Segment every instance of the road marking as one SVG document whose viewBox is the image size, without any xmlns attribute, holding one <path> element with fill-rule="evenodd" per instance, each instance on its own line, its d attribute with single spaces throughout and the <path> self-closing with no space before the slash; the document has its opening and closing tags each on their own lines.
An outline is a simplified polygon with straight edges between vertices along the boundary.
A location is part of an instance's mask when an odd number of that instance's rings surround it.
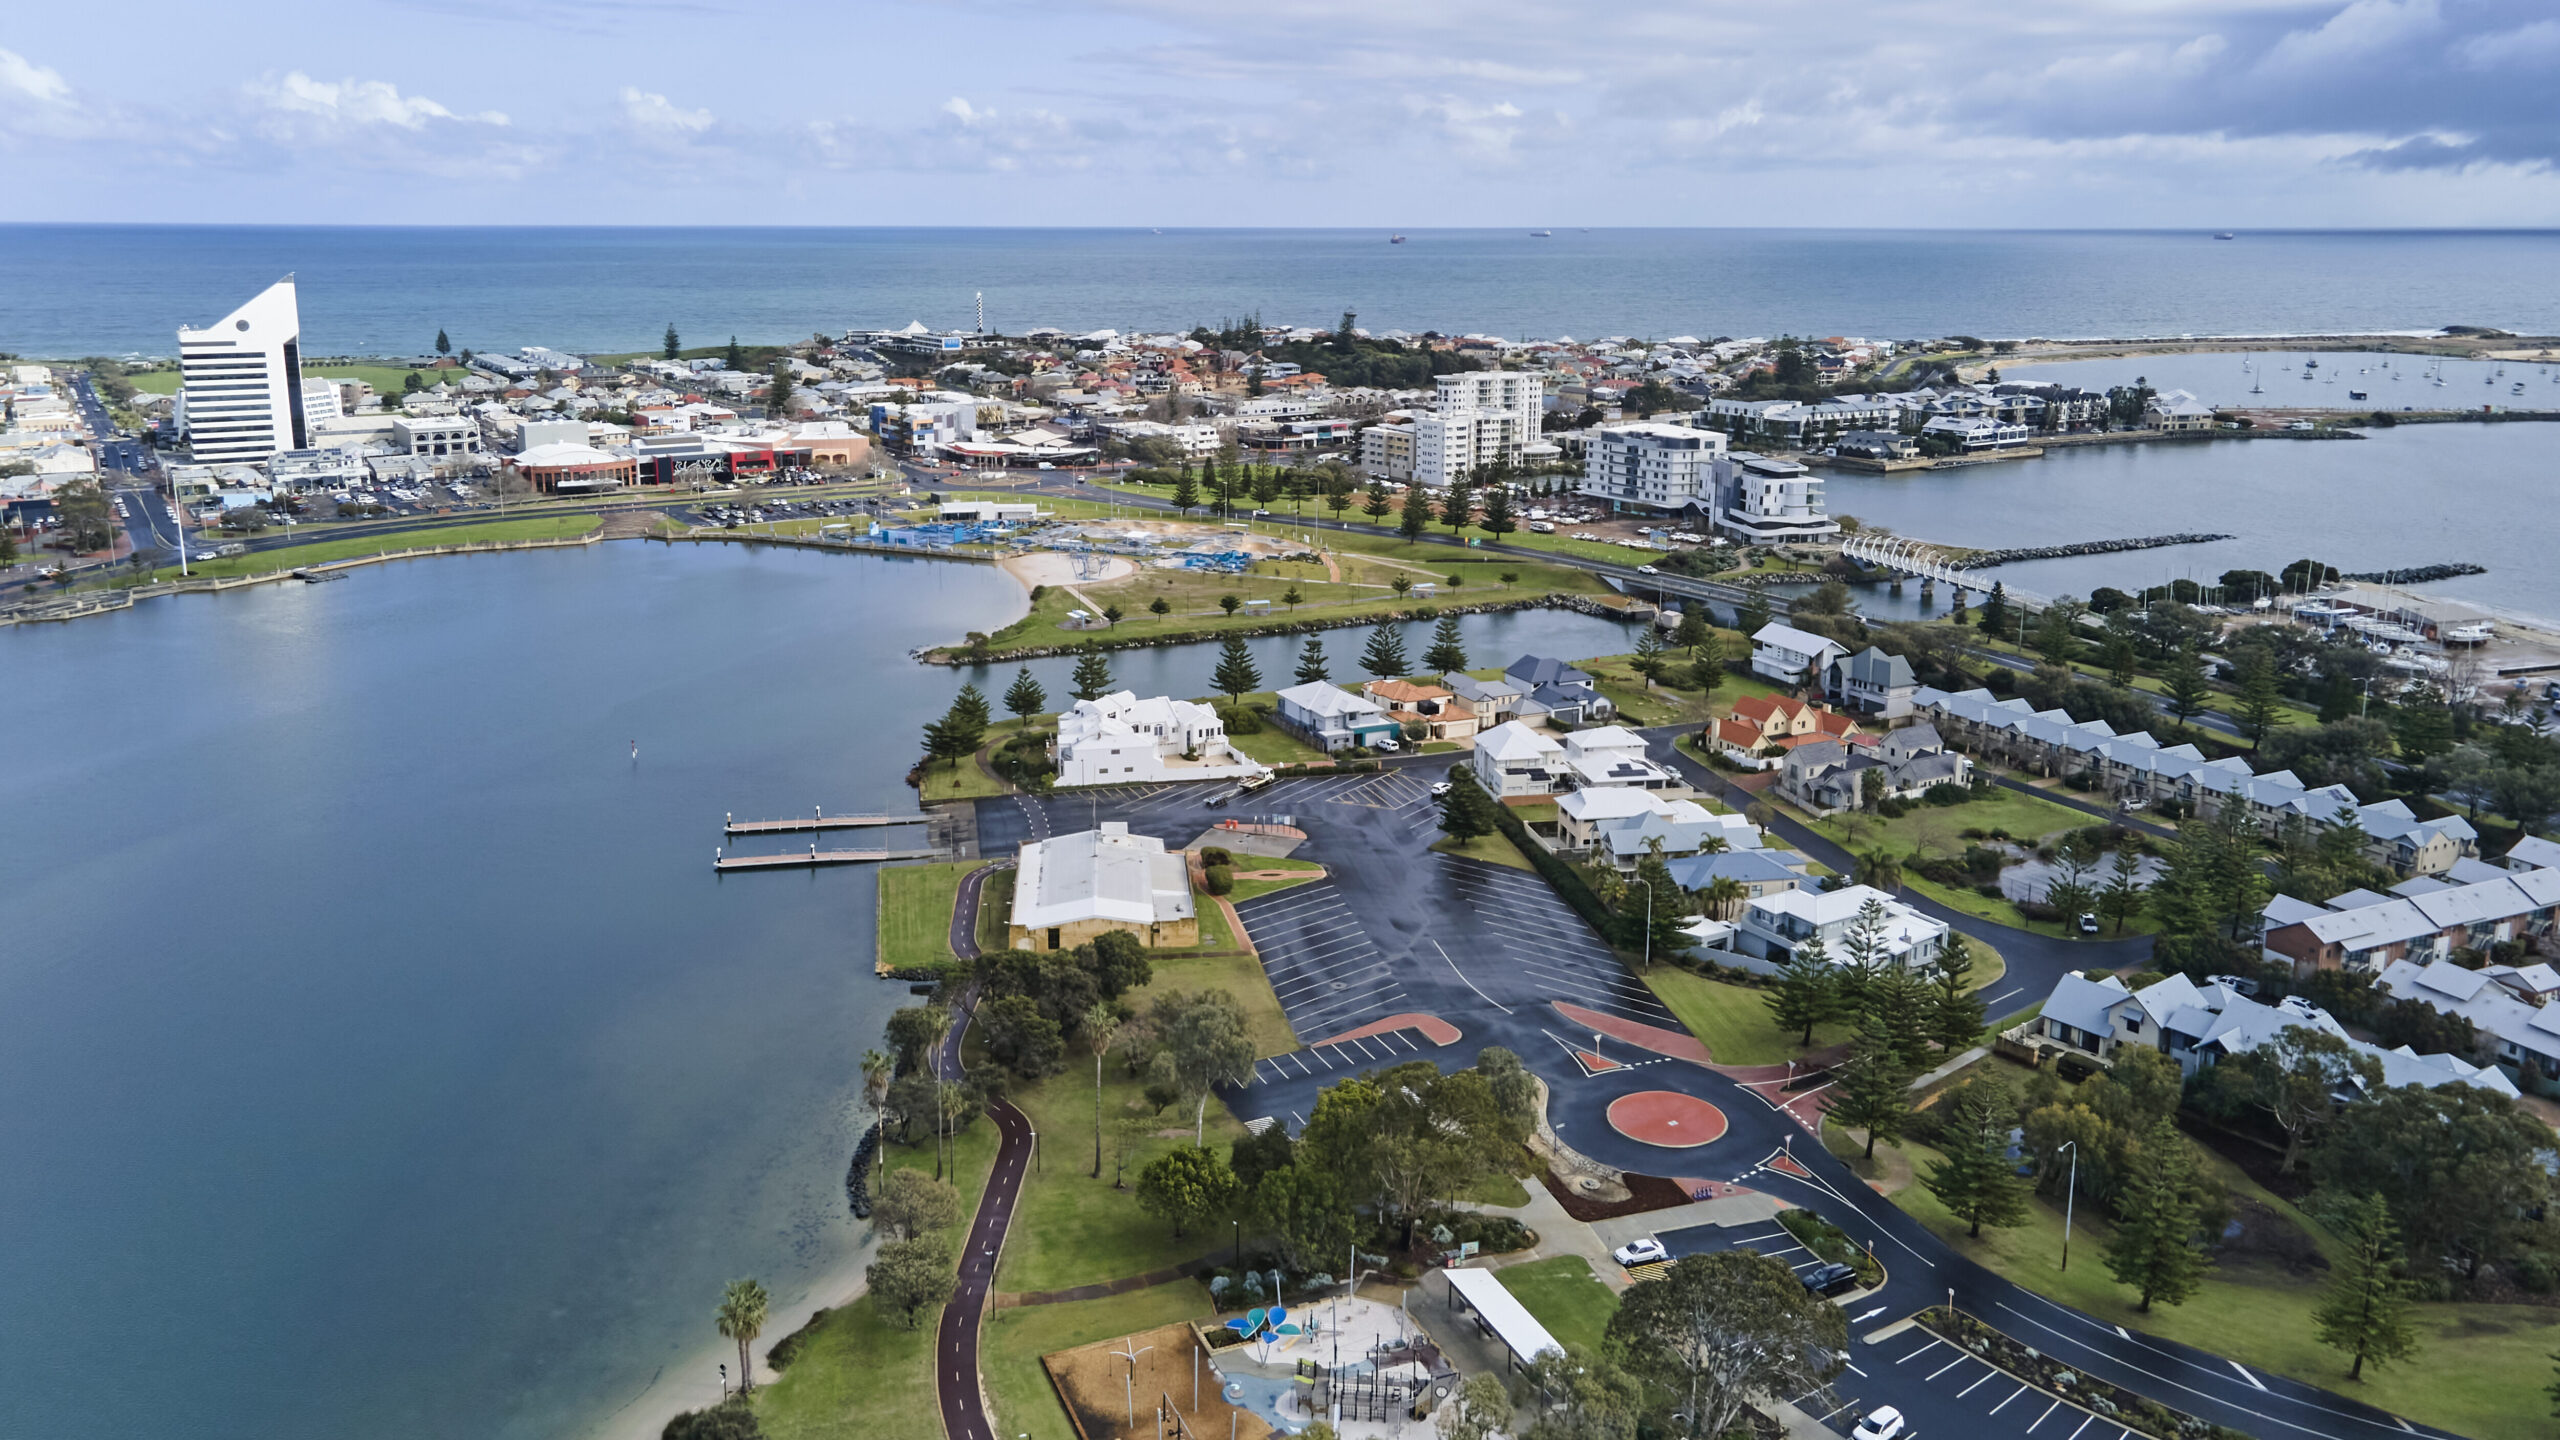
<svg viewBox="0 0 2560 1440">
<path fill-rule="evenodd" d="M 2021 1383 L 2018 1390 L 1998 1404 L 1988 1413 L 1994 1415 L 2021 1395 L 2028 1393 L 2029 1387 Z"/>
<path fill-rule="evenodd" d="M 1969 1396 L 1973 1390 L 1977 1389 L 1994 1378 L 2001 1378 L 2004 1373 L 1994 1368 L 1987 1368 L 1985 1376 L 1979 1378 L 1959 1392 L 1959 1398 Z"/>
<path fill-rule="evenodd" d="M 1970 1357 L 1960 1353 L 1956 1359 L 1924 1378 L 1924 1382 L 1933 1380 L 1948 1370 L 1955 1368 L 1963 1363 Z"/>
<path fill-rule="evenodd" d="M 2023 992 L 2024 987 L 2015 987 L 2010 990 L 1985 1002 L 1986 1005 L 1995 1004 Z"/>
<path fill-rule="evenodd" d="M 2027 1433 L 2031 1433 L 2060 1406 L 2061 1400 L 2057 1397 L 2045 1412 L 2041 1413 L 2036 1421 L 2031 1423 L 2027 1428 Z"/>
<path fill-rule="evenodd" d="M 2089 1425 L 2094 1423 L 2097 1416 L 2093 1413 L 2086 1416 L 2079 1427 L 2075 1428 L 2068 1440 L 2079 1440 L 2080 1435 Z"/>
<path fill-rule="evenodd" d="M 2231 1366 L 2240 1376 L 2262 1392 L 2266 1391 L 2267 1387 L 2257 1380 L 2251 1372 L 2236 1361 L 2230 1361 Z"/>
<path fill-rule="evenodd" d="M 2129 1333 L 2120 1324 L 2113 1327 L 2116 1333 L 2120 1338 L 2128 1340 L 2132 1338 Z"/>
<path fill-rule="evenodd" d="M 1507 1015 L 1515 1013 L 1510 1007 L 1501 1004 L 1475 984 L 1456 963 L 1436 938 L 1433 942 L 1435 950 L 1457 977 L 1482 999 Z"/>
<path fill-rule="evenodd" d="M 1903 1364 L 1934 1348 L 1942 1342 L 1934 1338 L 1927 1343 L 1896 1361 L 1897 1365 Z"/>
</svg>

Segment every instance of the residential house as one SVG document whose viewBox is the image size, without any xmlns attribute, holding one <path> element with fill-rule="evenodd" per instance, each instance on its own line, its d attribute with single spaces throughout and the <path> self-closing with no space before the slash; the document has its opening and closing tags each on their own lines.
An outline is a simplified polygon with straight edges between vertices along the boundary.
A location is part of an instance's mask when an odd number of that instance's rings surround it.
<svg viewBox="0 0 2560 1440">
<path fill-rule="evenodd" d="M 2560 1095 L 2560 1007 L 2524 998 L 2488 970 L 2469 969 L 2449 960 L 2421 961 L 2404 959 L 2387 965 L 2376 982 L 2376 990 L 2398 1002 L 2421 1004 L 2470 1022 L 2482 1050 L 2514 1077 L 2522 1090 L 2541 1095 Z"/>
<path fill-rule="evenodd" d="M 1187 780 L 1231 779 L 1261 773 L 1266 767 L 1232 747 L 1218 713 L 1209 705 L 1159 696 L 1141 700 L 1127 690 L 1079 702 L 1059 716 L 1058 731 L 1050 746 L 1059 786 L 1142 784 Z"/>
<path fill-rule="evenodd" d="M 1884 918 L 1875 942 L 1890 962 L 1913 968 L 1935 963 L 1951 927 L 1879 890 L 1865 885 L 1848 885 L 1836 890 L 1785 889 L 1766 894 L 1747 903 L 1731 937 L 1734 957 L 1719 957 L 1766 974 L 1789 960 L 1796 949 L 1818 935 L 1825 953 L 1834 964 L 1846 963 L 1852 931 L 1869 901 L 1879 904 Z"/>
<path fill-rule="evenodd" d="M 2156 393 L 2143 407 L 2143 424 L 2147 428 L 2174 433 L 2209 431 L 2215 427 L 2216 420 L 2213 408 L 2182 388 Z"/>
<path fill-rule="evenodd" d="M 1283 727 L 1329 753 L 1399 735 L 1402 726 L 1375 701 L 1321 680 L 1277 691 L 1275 717 Z"/>
<path fill-rule="evenodd" d="M 1737 848 L 1673 859 L 1668 867 L 1675 882 L 1692 895 L 1701 894 L 1719 879 L 1731 879 L 1741 886 L 1746 901 L 1781 891 L 1800 889 L 1812 883 L 1809 859 L 1799 853 L 1765 846 L 1758 848 Z"/>
<path fill-rule="evenodd" d="M 1918 686 L 1908 661 L 1902 655 L 1886 653 L 1872 644 L 1856 654 L 1835 657 L 1822 668 L 1824 690 L 1835 704 L 1890 719 L 1911 714 L 1911 699 Z"/>
<path fill-rule="evenodd" d="M 1757 849 L 1762 842 L 1761 831 L 1739 816 L 1713 812 L 1693 800 L 1667 800 L 1654 791 L 1622 786 L 1579 789 L 1560 797 L 1556 849 L 1606 862 L 1629 874 L 1657 846 L 1665 857 L 1697 856 L 1713 844 L 1734 850 Z"/>
<path fill-rule="evenodd" d="M 2371 1062 L 2380 1074 L 2380 1089 L 2465 1083 L 2512 1098 L 2519 1092 L 2503 1074 L 2449 1054 L 2420 1055 L 2407 1047 L 2388 1049 L 2352 1039 L 2328 1012 L 2297 995 L 2271 1005 L 2260 1003 L 2217 981 L 2200 985 L 2178 974 L 2133 991 L 2112 974 L 2094 982 L 2078 975 L 2064 975 L 2035 1018 L 2002 1034 L 2003 1044 L 2038 1065 L 2055 1055 L 2073 1055 L 2111 1065 L 2127 1047 L 2138 1046 L 2167 1054 L 2189 1078 L 2206 1067 L 2279 1041 L 2286 1031 L 2298 1028 L 2324 1032 L 2345 1040 L 2351 1053 Z"/>
<path fill-rule="evenodd" d="M 2261 916 L 2261 944 L 2269 961 L 2288 965 L 2299 978 L 2324 969 L 2376 976 L 2398 960 L 2426 963 L 2453 958 L 2458 951 L 2482 955 L 2498 944 L 2519 942 L 2539 948 L 2550 944 L 2560 911 L 2560 868 L 2508 872 L 2472 859 L 2460 862 L 2443 878 L 2415 876 L 2385 895 L 2363 890 L 2348 891 L 2317 907 L 2284 895 L 2271 901 Z"/>
<path fill-rule="evenodd" d="M 1110 931 L 1127 932 L 1149 947 L 1196 946 L 1201 938 L 1183 854 L 1168 851 L 1160 838 L 1132 834 L 1125 823 L 1114 821 L 1094 829 L 1021 844 L 1008 927 L 1010 948 L 1047 952 L 1072 949 Z"/>
<path fill-rule="evenodd" d="M 1439 685 L 1398 680 L 1373 680 L 1364 684 L 1361 692 L 1377 702 L 1403 726 L 1423 725 L 1429 740 L 1458 740 L 1477 734 L 1478 722 L 1472 708 L 1455 705 L 1454 693 Z"/>
<path fill-rule="evenodd" d="M 1972 777 L 1968 759 L 1946 749 L 1933 728 L 1924 724 L 1893 731 L 1871 744 L 1852 746 L 1829 740 L 1794 747 L 1785 755 L 1777 788 L 1784 797 L 1819 815 L 1857 808 L 1866 799 L 1915 799 L 1937 784 L 1967 785 Z"/>
<path fill-rule="evenodd" d="M 1569 787 L 1571 774 L 1559 739 L 1516 719 L 1479 734 L 1470 761 L 1477 779 L 1488 795 L 1498 798 L 1553 795 Z"/>
<path fill-rule="evenodd" d="M 1914 460 L 1920 456 L 1917 440 L 1894 431 L 1860 431 L 1842 433 L 1835 445 L 1835 454 L 1841 458 L 1880 462 Z"/>
<path fill-rule="evenodd" d="M 1572 784 L 1582 788 L 1627 787 L 1656 790 L 1680 787 L 1677 775 L 1648 757 L 1648 743 L 1642 736 L 1613 724 L 1570 732 L 1562 737 L 1563 761 Z"/>
<path fill-rule="evenodd" d="M 1525 692 L 1514 706 L 1515 717 L 1523 721 L 1577 725 L 1610 719 L 1614 714 L 1614 704 L 1598 691 L 1591 675 L 1559 659 L 1524 654 L 1505 670 L 1505 678 Z"/>
<path fill-rule="evenodd" d="M 1440 685 L 1451 693 L 1450 707 L 1463 709 L 1475 717 L 1479 732 L 1515 718 L 1518 704 L 1527 694 L 1522 687 L 1506 678 L 1479 680 L 1460 672 L 1452 671 L 1440 677 Z"/>
<path fill-rule="evenodd" d="M 1846 648 L 1834 640 L 1773 621 L 1751 636 L 1754 648 L 1752 667 L 1757 674 L 1793 688 L 1818 684 L 1830 660 L 1847 654 Z"/>
</svg>

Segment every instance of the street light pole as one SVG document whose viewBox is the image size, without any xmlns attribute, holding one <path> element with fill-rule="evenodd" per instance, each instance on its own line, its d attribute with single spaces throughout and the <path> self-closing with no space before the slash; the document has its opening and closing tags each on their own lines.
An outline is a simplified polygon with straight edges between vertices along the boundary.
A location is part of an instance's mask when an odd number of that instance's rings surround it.
<svg viewBox="0 0 2560 1440">
<path fill-rule="evenodd" d="M 2074 1204 L 2076 1197 L 2076 1140 L 2071 1140 L 2056 1150 L 2057 1156 L 2067 1150 L 2071 1153 L 2070 1166 L 2066 1189 L 2066 1218 L 2062 1246 L 2061 1269 L 2067 1273 Z"/>
<path fill-rule="evenodd" d="M 1633 877 L 1631 882 L 1644 886 L 1647 896 L 1643 946 L 1643 968 L 1648 974 L 1650 967 L 1651 914 L 1653 902 L 1653 892 L 1649 882 L 1640 877 Z"/>
</svg>

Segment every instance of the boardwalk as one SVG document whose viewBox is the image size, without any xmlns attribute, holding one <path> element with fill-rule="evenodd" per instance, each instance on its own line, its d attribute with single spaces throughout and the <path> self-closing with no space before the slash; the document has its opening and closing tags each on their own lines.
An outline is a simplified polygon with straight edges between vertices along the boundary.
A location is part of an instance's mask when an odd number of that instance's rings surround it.
<svg viewBox="0 0 2560 1440">
<path fill-rule="evenodd" d="M 925 814 L 902 815 L 863 814 L 828 816 L 814 809 L 811 817 L 774 820 L 737 821 L 733 816 L 724 821 L 724 833 L 730 836 L 823 831 L 927 824 L 933 818 Z"/>
</svg>

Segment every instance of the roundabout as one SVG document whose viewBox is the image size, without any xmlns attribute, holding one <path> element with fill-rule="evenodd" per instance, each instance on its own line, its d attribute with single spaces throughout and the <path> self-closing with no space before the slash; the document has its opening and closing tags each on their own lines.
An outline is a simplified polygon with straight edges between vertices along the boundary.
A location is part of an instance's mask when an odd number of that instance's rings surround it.
<svg viewBox="0 0 2560 1440">
<path fill-rule="evenodd" d="M 1683 1149 L 1705 1146 L 1724 1136 L 1728 1127 L 1725 1115 L 1718 1107 L 1694 1096 L 1667 1090 L 1646 1090 L 1623 1095 L 1609 1104 L 1606 1114 L 1609 1125 L 1627 1139 L 1660 1148 Z"/>
</svg>

